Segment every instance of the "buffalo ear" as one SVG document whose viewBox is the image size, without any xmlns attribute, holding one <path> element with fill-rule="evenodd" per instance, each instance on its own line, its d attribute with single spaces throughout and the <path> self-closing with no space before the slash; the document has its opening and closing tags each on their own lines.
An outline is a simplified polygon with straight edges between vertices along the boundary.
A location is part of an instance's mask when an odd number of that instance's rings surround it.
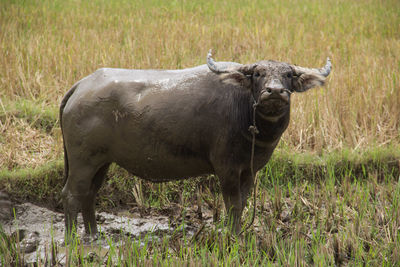
<svg viewBox="0 0 400 267">
<path fill-rule="evenodd" d="M 294 76 L 292 82 L 293 87 L 295 92 L 304 92 L 311 88 L 324 85 L 325 79 L 325 77 L 319 74 L 314 73 L 310 72 L 311 73 L 303 73 L 298 76 Z"/>
<path fill-rule="evenodd" d="M 238 86 L 242 86 L 247 87 L 251 85 L 251 76 L 250 76 L 238 71 L 231 71 L 233 72 L 225 73 L 220 75 L 221 81 L 225 83 L 234 85 Z"/>
<path fill-rule="evenodd" d="M 243 65 L 241 66 L 237 69 L 224 73 L 220 75 L 221 79 L 224 83 L 228 83 L 230 84 L 237 85 L 245 87 L 250 87 L 251 85 L 252 76 L 255 68 L 257 67 L 257 64 L 252 64 L 248 65 Z"/>
</svg>

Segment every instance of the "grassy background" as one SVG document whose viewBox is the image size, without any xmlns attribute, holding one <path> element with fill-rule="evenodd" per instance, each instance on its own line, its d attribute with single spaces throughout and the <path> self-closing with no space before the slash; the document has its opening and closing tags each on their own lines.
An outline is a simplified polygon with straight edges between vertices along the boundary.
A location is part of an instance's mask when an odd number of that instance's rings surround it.
<svg viewBox="0 0 400 267">
<path fill-rule="evenodd" d="M 347 1 L 343 0 L 233 1 L 183 1 L 73 0 L 69 1 L 53 0 L 0 0 L 0 187 L 8 190 L 15 198 L 55 204 L 51 207 L 57 209 L 62 178 L 62 143 L 58 121 L 58 106 L 64 93 L 78 80 L 102 67 L 175 69 L 204 64 L 208 49 L 213 48 L 216 60 L 249 63 L 264 59 L 280 60 L 308 67 L 321 67 L 328 55 L 332 60 L 333 69 L 325 87 L 293 95 L 290 125 L 270 163 L 261 173 L 262 181 L 258 196 L 257 232 L 249 235 L 249 242 L 230 242 L 214 233 L 207 233 L 198 243 L 186 245 L 174 252 L 155 244 L 148 252 L 128 242 L 121 250 L 113 248 L 134 264 L 156 261 L 178 265 L 183 262 L 197 264 L 210 262 L 227 265 L 282 264 L 376 264 L 391 265 L 400 261 L 399 208 L 400 191 L 398 186 L 400 149 L 400 3 L 396 0 L 379 1 L 373 0 Z M 121 199 L 127 202 L 137 201 L 131 191 L 137 180 L 128 180 L 129 174 L 113 166 L 99 202 L 104 209 L 117 206 Z M 143 187 L 146 205 L 160 206 L 179 199 L 182 190 L 193 190 L 193 183 L 169 183 L 161 190 L 147 182 Z M 0 252 L 12 259 L 14 255 L 0 235 Z M 136 258 L 129 254 L 132 249 L 141 256 Z"/>
<path fill-rule="evenodd" d="M 273 59 L 311 67 L 322 67 L 327 56 L 332 57 L 333 71 L 328 80 L 326 87 L 301 94 L 294 94 L 291 124 L 283 139 L 282 145 L 297 151 L 311 150 L 319 153 L 345 147 L 355 149 L 364 148 L 370 145 L 399 144 L 400 108 L 400 5 L 398 0 L 379 1 L 369 0 L 355 1 L 319 1 L 315 0 L 299 1 L 135 1 L 14 1 L 2 0 L 0 8 L 0 95 L 2 99 L 18 100 L 24 98 L 51 107 L 57 107 L 64 94 L 76 81 L 102 67 L 175 69 L 204 64 L 208 48 L 214 48 L 216 60 L 234 61 L 248 63 L 263 59 Z"/>
</svg>

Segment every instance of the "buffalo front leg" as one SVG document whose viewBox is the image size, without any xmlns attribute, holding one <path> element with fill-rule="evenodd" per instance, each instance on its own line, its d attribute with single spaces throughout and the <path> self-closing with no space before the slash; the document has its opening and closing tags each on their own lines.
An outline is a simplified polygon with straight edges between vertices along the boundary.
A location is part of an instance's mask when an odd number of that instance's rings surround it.
<svg viewBox="0 0 400 267">
<path fill-rule="evenodd" d="M 240 177 L 240 187 L 241 195 L 242 207 L 241 205 L 242 211 L 246 207 L 248 196 L 249 198 L 249 192 L 251 191 L 252 187 L 255 191 L 254 186 L 254 177 L 251 176 L 251 172 L 249 171 L 243 171 Z"/>
<path fill-rule="evenodd" d="M 240 221 L 242 212 L 242 203 L 240 187 L 240 179 L 239 175 L 232 175 L 227 176 L 223 176 L 219 175 L 219 178 L 221 186 L 224 201 L 226 210 L 228 214 L 228 224 L 231 228 L 234 233 L 239 234 L 241 227 Z"/>
</svg>

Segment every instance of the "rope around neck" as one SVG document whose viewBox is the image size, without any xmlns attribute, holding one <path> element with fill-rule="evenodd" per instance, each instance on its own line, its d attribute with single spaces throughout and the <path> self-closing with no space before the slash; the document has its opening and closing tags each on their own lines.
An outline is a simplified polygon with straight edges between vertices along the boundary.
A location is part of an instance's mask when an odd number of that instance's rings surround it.
<svg viewBox="0 0 400 267">
<path fill-rule="evenodd" d="M 251 175 L 253 179 L 253 209 L 252 218 L 248 225 L 239 233 L 239 235 L 248 230 L 253 224 L 255 219 L 256 207 L 256 195 L 258 180 L 257 181 L 257 176 L 254 172 L 254 162 L 255 142 L 255 137 L 259 132 L 256 126 L 256 109 L 258 105 L 258 101 L 256 101 L 253 96 L 254 103 L 253 104 L 253 124 L 247 129 L 251 132 L 252 136 L 251 156 L 250 163 Z"/>
</svg>

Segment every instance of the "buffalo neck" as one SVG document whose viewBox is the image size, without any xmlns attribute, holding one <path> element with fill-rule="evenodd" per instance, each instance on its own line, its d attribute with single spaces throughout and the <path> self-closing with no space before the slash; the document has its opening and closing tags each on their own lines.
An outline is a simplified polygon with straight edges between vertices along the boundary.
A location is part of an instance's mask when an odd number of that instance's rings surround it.
<svg viewBox="0 0 400 267">
<path fill-rule="evenodd" d="M 270 143 L 274 143 L 279 140 L 281 136 L 288 126 L 290 117 L 290 108 L 288 108 L 285 114 L 281 117 L 275 120 L 270 120 L 265 118 L 260 112 L 256 110 L 256 126 L 258 130 L 258 134 L 256 135 L 256 139 L 263 142 Z"/>
<path fill-rule="evenodd" d="M 267 120 L 256 107 L 256 125 L 258 132 L 256 135 L 256 146 L 261 147 L 268 147 L 276 145 L 279 140 L 281 136 L 288 126 L 290 117 L 290 106 L 287 110 L 283 116 L 276 120 Z M 240 115 L 240 125 L 242 136 L 244 136 L 248 141 L 252 142 L 252 135 L 250 131 L 249 132 L 249 127 L 253 125 L 253 107 L 254 101 L 252 96 L 250 93 L 243 97 L 239 100 L 240 106 L 239 110 L 241 110 Z"/>
</svg>

